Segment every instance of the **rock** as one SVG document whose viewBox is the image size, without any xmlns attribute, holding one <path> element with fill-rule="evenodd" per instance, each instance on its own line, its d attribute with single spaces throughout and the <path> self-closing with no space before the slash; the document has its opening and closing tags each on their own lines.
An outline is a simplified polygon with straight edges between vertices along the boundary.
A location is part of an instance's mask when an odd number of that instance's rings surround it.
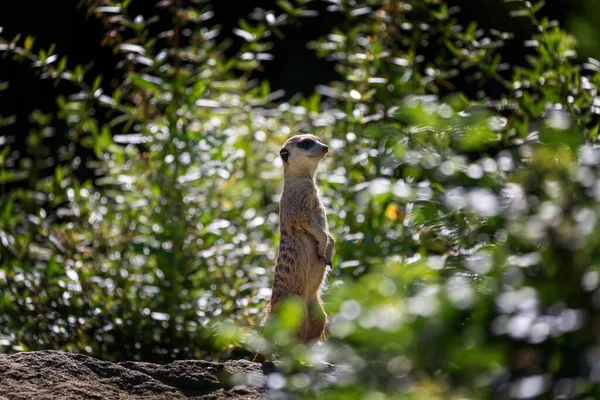
<svg viewBox="0 0 600 400">
<path fill-rule="evenodd" d="M 261 365 L 245 360 L 234 360 L 223 363 L 193 360 L 177 361 L 165 365 L 137 362 L 109 363 L 85 355 L 56 351 L 38 351 L 6 355 L 0 355 L 0 400 L 27 399 L 43 400 L 90 399 L 142 399 L 146 400 L 171 399 L 261 399 L 265 394 L 266 376 Z"/>
</svg>

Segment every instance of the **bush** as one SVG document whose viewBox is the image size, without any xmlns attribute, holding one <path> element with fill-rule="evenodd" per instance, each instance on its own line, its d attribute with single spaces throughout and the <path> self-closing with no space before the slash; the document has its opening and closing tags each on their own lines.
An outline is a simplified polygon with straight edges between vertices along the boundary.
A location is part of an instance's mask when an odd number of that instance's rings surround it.
<svg viewBox="0 0 600 400">
<path fill-rule="evenodd" d="M 60 112 L 57 116 L 33 115 L 38 127 L 29 134 L 29 144 L 37 150 L 32 159 L 19 158 L 6 147 L 0 155 L 2 184 L 27 178 L 31 185 L 9 190 L 0 200 L 0 344 L 5 351 L 57 348 L 85 352 L 105 359 L 163 361 L 179 358 L 244 357 L 262 341 L 253 332 L 264 310 L 277 243 L 277 195 L 282 180 L 277 148 L 291 133 L 310 132 L 322 137 L 334 151 L 318 176 L 337 247 L 325 299 L 331 319 L 328 339 L 315 353 L 294 345 L 277 332 L 269 338 L 285 366 L 284 390 L 308 397 L 325 394 L 332 398 L 509 398 L 597 396 L 599 250 L 598 131 L 600 62 L 578 63 L 574 37 L 539 15 L 541 6 L 519 1 L 509 3 L 512 17 L 532 25 L 536 33 L 525 42 L 527 65 L 508 65 L 502 62 L 502 47 L 511 34 L 457 25 L 450 7 L 439 1 L 395 1 L 332 2 L 328 10 L 342 19 L 333 33 L 311 44 L 318 55 L 334 62 L 342 80 L 317 88 L 314 95 L 282 102 L 266 83 L 248 78 L 268 56 L 271 35 L 278 37 L 284 24 L 299 24 L 311 15 L 309 1 L 279 2 L 280 10 L 258 10 L 234 32 L 244 40 L 234 57 L 227 57 L 216 27 L 210 27 L 210 7 L 202 3 L 186 8 L 162 1 L 176 24 L 160 34 L 153 18 L 129 15 L 129 2 L 89 1 L 88 8 L 107 25 L 107 43 L 122 55 L 123 81 L 111 88 L 48 51 L 33 52 L 33 38 L 1 41 L 0 48 L 20 62 L 32 62 L 42 78 L 70 81 L 78 91 L 58 98 Z M 40 177 L 38 170 L 47 165 L 43 144 L 53 118 L 66 122 L 71 143 L 60 152 L 53 176 Z M 346 373 L 332 383 L 296 361 L 343 363 Z M 78 181 L 79 147 L 93 149 L 95 180 Z M 472 97 L 456 89 L 477 87 Z"/>
</svg>

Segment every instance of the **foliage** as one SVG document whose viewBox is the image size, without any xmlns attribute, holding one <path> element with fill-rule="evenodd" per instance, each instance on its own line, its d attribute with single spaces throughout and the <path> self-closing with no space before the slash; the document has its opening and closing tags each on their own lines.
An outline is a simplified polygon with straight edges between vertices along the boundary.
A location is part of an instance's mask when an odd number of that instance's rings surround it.
<svg viewBox="0 0 600 400">
<path fill-rule="evenodd" d="M 0 49 L 17 61 L 33 64 L 41 78 L 70 81 L 78 92 L 58 97 L 59 115 L 33 114 L 37 127 L 28 136 L 35 157 L 25 160 L 5 147 L 0 154 L 3 194 L 0 204 L 0 344 L 6 351 L 57 348 L 84 352 L 108 359 L 170 360 L 175 358 L 248 356 L 258 345 L 269 345 L 287 367 L 284 376 L 269 380 L 273 389 L 305 397 L 358 398 L 510 398 L 598 396 L 599 212 L 598 130 L 600 62 L 578 63 L 575 38 L 540 15 L 541 5 L 518 1 L 508 2 L 506 10 L 538 32 L 525 42 L 526 65 L 503 64 L 502 48 L 510 33 L 459 26 L 452 15 L 456 10 L 439 1 L 329 1 L 328 12 L 339 14 L 342 21 L 331 34 L 311 44 L 316 54 L 334 62 L 342 80 L 317 88 L 313 96 L 282 102 L 266 83 L 252 79 L 252 72 L 270 58 L 271 40 L 285 40 L 281 26 L 310 22 L 311 3 L 280 1 L 278 10 L 257 10 L 233 32 L 243 40 L 234 57 L 225 56 L 228 43 L 210 23 L 210 5 L 200 1 L 183 8 L 177 2 L 161 1 L 156 15 L 171 14 L 174 26 L 161 32 L 159 18 L 129 15 L 130 2 L 88 1 L 89 12 L 102 20 L 108 30 L 105 43 L 122 55 L 123 80 L 112 88 L 49 51 L 33 51 L 33 38 L 0 41 Z M 266 303 L 277 242 L 277 195 L 282 183 L 277 148 L 288 135 L 306 131 L 321 136 L 333 150 L 318 178 L 336 242 L 334 265 L 326 290 L 327 310 L 331 317 L 328 340 L 313 352 L 294 345 L 285 333 L 294 328 L 297 309 L 293 303 L 265 340 L 254 333 Z M 52 176 L 39 175 L 49 161 L 43 145 L 55 119 L 66 122 L 71 143 L 58 154 Z M 81 147 L 94 151 L 96 180 L 81 182 L 77 177 Z M 299 360 L 318 366 L 324 361 L 345 365 L 346 374 L 331 382 Z M 467 86 L 480 88 L 472 99 L 458 90 Z M 28 183 L 17 189 L 7 183 L 26 179 Z"/>
</svg>

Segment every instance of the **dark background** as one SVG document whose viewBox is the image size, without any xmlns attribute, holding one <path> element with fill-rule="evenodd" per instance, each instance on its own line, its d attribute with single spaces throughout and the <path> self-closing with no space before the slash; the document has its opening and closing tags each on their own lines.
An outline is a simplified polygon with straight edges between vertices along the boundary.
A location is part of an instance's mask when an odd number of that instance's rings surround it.
<svg viewBox="0 0 600 400">
<path fill-rule="evenodd" d="M 3 1 L 0 7 L 0 25 L 3 29 L 2 36 L 10 39 L 19 33 L 25 36 L 30 35 L 36 38 L 34 49 L 47 48 L 55 42 L 57 55 L 68 55 L 69 66 L 93 63 L 89 76 L 102 75 L 105 83 L 118 76 L 119 72 L 115 68 L 118 58 L 109 48 L 100 46 L 105 31 L 100 22 L 93 17 L 87 18 L 84 7 L 77 7 L 79 0 L 69 0 L 60 2 L 38 1 Z M 306 19 L 301 28 L 283 29 L 285 40 L 274 39 L 274 60 L 266 63 L 264 71 L 256 73 L 256 77 L 269 80 L 273 90 L 285 89 L 287 98 L 298 92 L 310 94 L 316 85 L 329 82 L 337 77 L 331 63 L 318 59 L 312 51 L 305 47 L 308 42 L 329 33 L 338 21 L 336 15 L 324 11 L 324 2 L 315 2 L 313 7 L 320 11 L 318 17 Z M 0 80 L 9 82 L 10 88 L 0 94 L 0 116 L 16 115 L 16 124 L 4 129 L 0 134 L 12 136 L 14 141 L 11 146 L 23 154 L 27 153 L 25 138 L 29 128 L 28 116 L 35 108 L 45 112 L 53 112 L 57 109 L 55 100 L 58 93 L 68 93 L 69 88 L 61 85 L 53 86 L 53 82 L 40 80 L 28 66 L 7 60 L 0 60 Z M 515 39 L 507 44 L 503 51 L 503 61 L 512 64 L 523 64 L 524 58 L 520 44 L 530 28 L 528 23 L 518 24 L 519 19 L 508 18 L 509 5 L 500 0 L 452 0 L 449 5 L 459 6 L 460 10 L 455 16 L 461 24 L 466 25 L 475 20 L 482 29 L 492 28 L 515 33 Z M 275 0 L 246 1 L 219 0 L 212 3 L 215 16 L 209 23 L 222 25 L 222 37 L 229 37 L 235 42 L 229 51 L 235 52 L 236 45 L 241 39 L 232 34 L 232 29 L 256 7 L 271 9 L 277 8 Z M 583 12 L 582 0 L 549 0 L 543 10 L 543 14 L 564 24 L 573 16 Z M 133 1 L 133 12 L 148 14 L 155 12 L 153 1 Z M 57 148 L 62 140 L 59 125 L 58 133 L 46 144 L 52 148 Z"/>
</svg>

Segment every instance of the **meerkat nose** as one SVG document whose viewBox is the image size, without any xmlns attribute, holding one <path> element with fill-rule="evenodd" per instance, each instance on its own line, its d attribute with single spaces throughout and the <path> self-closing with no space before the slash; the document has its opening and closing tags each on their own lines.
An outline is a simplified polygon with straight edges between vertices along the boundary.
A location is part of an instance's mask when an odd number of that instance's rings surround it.
<svg viewBox="0 0 600 400">
<path fill-rule="evenodd" d="M 324 145 L 322 145 L 323 152 L 326 153 L 328 152 L 328 146 Z"/>
</svg>

